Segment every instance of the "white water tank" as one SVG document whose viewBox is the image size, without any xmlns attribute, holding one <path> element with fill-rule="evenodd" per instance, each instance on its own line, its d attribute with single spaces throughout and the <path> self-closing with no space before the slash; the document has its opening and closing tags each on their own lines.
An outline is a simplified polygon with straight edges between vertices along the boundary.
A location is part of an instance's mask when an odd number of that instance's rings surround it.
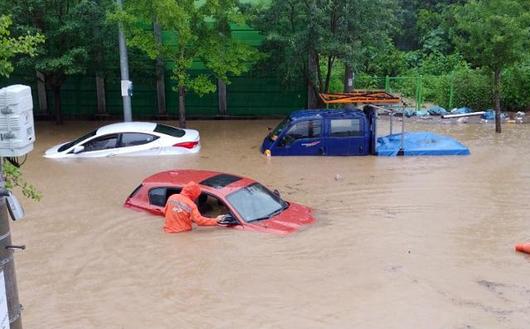
<svg viewBox="0 0 530 329">
<path fill-rule="evenodd" d="M 33 101 L 30 87 L 23 85 L 13 85 L 0 89 L 0 157 L 12 157 L 25 155 L 33 149 L 33 144 L 35 140 L 35 135 L 33 115 Z"/>
</svg>

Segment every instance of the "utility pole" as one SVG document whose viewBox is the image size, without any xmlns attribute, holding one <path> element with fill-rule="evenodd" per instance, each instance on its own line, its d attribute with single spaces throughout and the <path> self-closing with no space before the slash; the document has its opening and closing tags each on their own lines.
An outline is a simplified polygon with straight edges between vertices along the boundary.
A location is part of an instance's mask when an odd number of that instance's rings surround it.
<svg viewBox="0 0 530 329">
<path fill-rule="evenodd" d="M 124 121 L 127 122 L 132 121 L 131 100 L 131 96 L 130 92 L 132 89 L 132 84 L 129 79 L 128 57 L 125 37 L 123 29 L 123 25 L 120 21 L 119 26 L 119 46 L 120 60 L 121 82 L 121 86 L 123 101 Z M 123 0 L 117 0 L 118 8 L 121 10 L 123 7 Z"/>
<path fill-rule="evenodd" d="M 6 187 L 4 176 L 4 157 L 19 157 L 27 154 L 32 151 L 35 138 L 35 132 L 33 118 L 33 103 L 30 86 L 14 85 L 0 89 L 0 132 L 3 137 L 0 143 L 0 329 L 22 329 L 21 318 L 22 307 L 19 302 L 13 251 L 17 249 L 25 249 L 25 246 L 12 245 L 10 231 L 8 211 L 13 220 L 23 219 L 24 214 L 23 209 L 16 199 Z M 17 162 L 13 161 L 13 165 L 20 166 Z"/>
<path fill-rule="evenodd" d="M 5 184 L 3 172 L 3 164 L 4 158 L 0 157 L 0 193 L 5 194 L 0 197 L 0 328 L 18 329 L 22 329 L 21 316 L 21 312 L 22 308 L 19 302 L 13 253 L 15 248 L 24 249 L 24 246 L 12 246 L 11 241 L 9 219 L 6 202 L 5 193 Z"/>
</svg>

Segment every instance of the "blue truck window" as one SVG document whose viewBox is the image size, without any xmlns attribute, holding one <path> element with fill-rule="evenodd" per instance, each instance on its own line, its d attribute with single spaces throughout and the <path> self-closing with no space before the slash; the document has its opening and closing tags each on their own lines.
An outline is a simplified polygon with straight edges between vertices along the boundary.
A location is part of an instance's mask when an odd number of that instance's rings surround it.
<svg viewBox="0 0 530 329">
<path fill-rule="evenodd" d="M 321 120 L 310 120 L 298 122 L 291 126 L 286 135 L 292 139 L 315 138 L 320 137 L 321 133 Z"/>
<path fill-rule="evenodd" d="M 278 145 L 280 147 L 288 146 L 300 139 L 317 138 L 321 137 L 321 120 L 308 120 L 304 121 L 300 121 L 293 124 L 291 126 L 280 141 Z"/>
<path fill-rule="evenodd" d="M 285 118 L 274 130 L 273 129 L 267 137 L 271 140 L 274 141 L 277 139 L 288 126 L 290 122 L 290 120 L 289 118 Z"/>
<path fill-rule="evenodd" d="M 280 141 L 279 146 L 284 146 L 291 145 L 295 141 L 299 139 L 312 138 L 319 138 L 322 131 L 322 127 L 321 120 L 307 120 L 294 123 L 285 134 L 282 140 Z"/>
<path fill-rule="evenodd" d="M 332 119 L 330 122 L 330 136 L 335 137 L 343 137 L 360 136 L 364 135 L 361 129 L 361 124 L 359 119 Z"/>
</svg>

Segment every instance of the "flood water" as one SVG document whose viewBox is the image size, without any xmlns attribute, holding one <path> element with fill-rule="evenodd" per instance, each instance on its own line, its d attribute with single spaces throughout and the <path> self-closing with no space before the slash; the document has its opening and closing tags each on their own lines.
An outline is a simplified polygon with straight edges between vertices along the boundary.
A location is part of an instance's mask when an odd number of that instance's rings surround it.
<svg viewBox="0 0 530 329">
<path fill-rule="evenodd" d="M 430 130 L 454 136 L 471 149 L 470 157 L 412 157 L 408 158 L 348 157 L 292 157 L 267 159 L 257 151 L 267 128 L 280 120 L 262 121 L 189 121 L 189 127 L 201 130 L 202 151 L 197 155 L 181 156 L 63 160 L 43 159 L 42 152 L 52 145 L 80 136 L 103 122 L 68 122 L 61 128 L 47 122 L 37 123 L 37 142 L 23 169 L 25 177 L 45 195 L 40 203 L 23 200 L 27 218 L 12 224 L 14 244 L 26 244 L 27 250 L 15 252 L 20 300 L 24 307 L 22 317 L 24 328 L 105 328 L 109 329 L 180 328 L 400 328 L 476 329 L 481 328 L 528 328 L 530 321 L 530 256 L 513 252 L 514 243 L 530 241 L 530 125 L 505 124 L 503 135 L 494 134 L 492 125 L 413 123 L 407 125 L 408 130 Z M 208 169 L 251 177 L 270 187 L 279 189 L 285 199 L 316 208 L 317 223 L 287 237 L 222 228 L 204 228 L 173 236 L 162 232 L 162 218 L 121 207 L 125 199 L 144 178 L 156 172 L 176 168 Z M 389 124 L 383 122 L 382 134 Z"/>
</svg>

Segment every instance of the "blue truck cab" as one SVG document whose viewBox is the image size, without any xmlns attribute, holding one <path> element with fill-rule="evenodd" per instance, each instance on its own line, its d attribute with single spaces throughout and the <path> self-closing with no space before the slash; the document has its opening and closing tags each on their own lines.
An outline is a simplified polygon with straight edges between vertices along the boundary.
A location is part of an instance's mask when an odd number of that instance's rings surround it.
<svg viewBox="0 0 530 329">
<path fill-rule="evenodd" d="M 264 140 L 261 149 L 262 154 L 268 151 L 274 156 L 298 156 L 302 155 L 313 156 L 319 155 L 334 156 L 364 155 L 375 154 L 376 140 L 376 111 L 367 105 L 364 110 L 354 109 L 312 110 L 301 110 L 293 112 L 272 130 Z"/>
</svg>

